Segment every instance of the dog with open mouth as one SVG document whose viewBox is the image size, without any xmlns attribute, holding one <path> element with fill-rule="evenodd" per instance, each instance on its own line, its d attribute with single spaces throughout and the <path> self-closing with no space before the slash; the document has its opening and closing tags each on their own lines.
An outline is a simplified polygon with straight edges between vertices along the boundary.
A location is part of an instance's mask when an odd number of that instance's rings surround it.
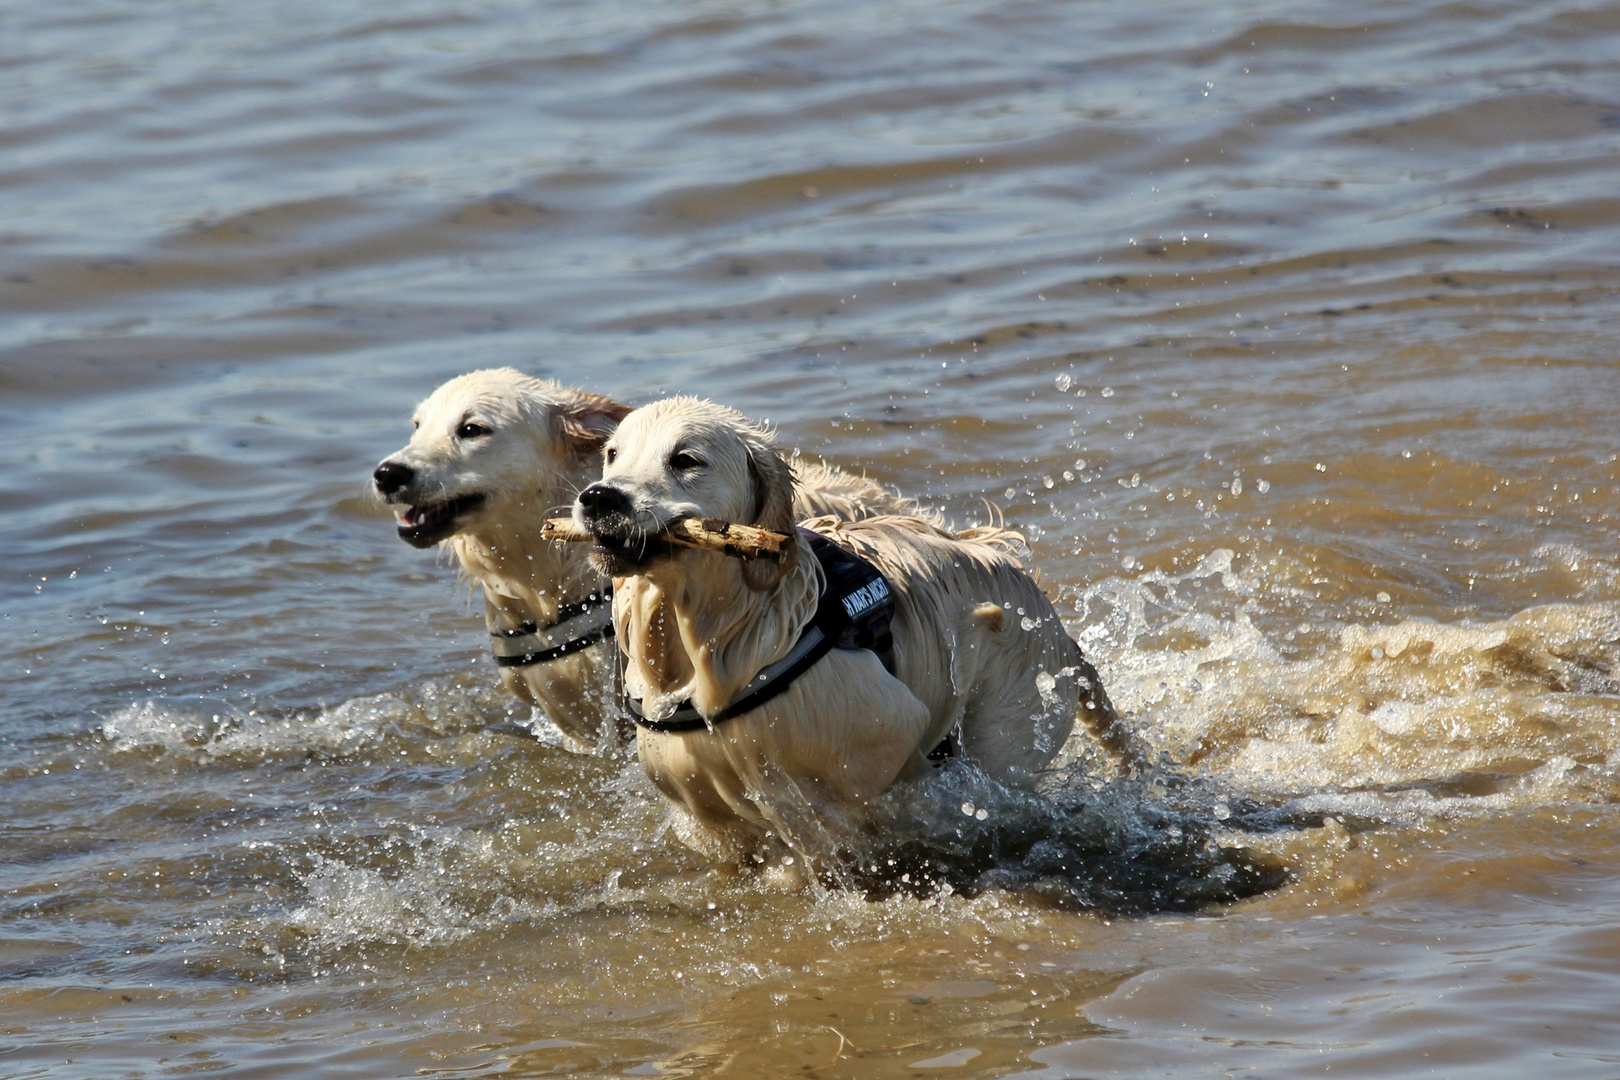
<svg viewBox="0 0 1620 1080">
<path fill-rule="evenodd" d="M 863 806 L 901 777 L 926 775 L 938 757 L 961 754 L 1004 783 L 1025 784 L 1059 752 L 1081 713 L 1095 731 L 1113 722 L 1113 713 L 1095 673 L 1030 574 L 1011 556 L 996 529 L 956 535 L 921 517 L 881 516 L 855 521 L 818 518 L 795 525 L 793 475 L 766 430 L 731 409 L 683 396 L 654 403 L 631 413 L 604 444 L 602 477 L 578 493 L 573 520 L 594 536 L 590 560 L 613 579 L 613 618 L 642 766 L 677 809 L 677 829 L 689 844 L 720 859 L 793 861 L 784 848 L 809 853 L 832 820 L 859 832 Z M 742 561 L 709 551 L 672 546 L 659 538 L 671 522 L 688 517 L 746 523 L 793 536 L 780 562 Z"/>
<path fill-rule="evenodd" d="M 632 406 L 505 368 L 476 371 L 448 380 L 416 408 L 411 442 L 382 461 L 373 472 L 374 491 L 394 510 L 399 538 L 418 548 L 441 545 L 455 556 L 464 576 L 481 585 L 491 645 L 504 685 L 521 699 L 542 709 L 575 749 L 592 748 L 631 737 L 617 690 L 615 650 L 604 643 L 611 634 L 608 581 L 592 567 L 582 547 L 559 544 L 541 534 L 546 517 L 565 512 L 576 494 L 600 474 L 600 449 Z M 806 516 L 828 514 L 848 518 L 884 513 L 922 513 L 915 504 L 865 479 L 822 464 L 800 466 L 794 512 Z"/>
</svg>

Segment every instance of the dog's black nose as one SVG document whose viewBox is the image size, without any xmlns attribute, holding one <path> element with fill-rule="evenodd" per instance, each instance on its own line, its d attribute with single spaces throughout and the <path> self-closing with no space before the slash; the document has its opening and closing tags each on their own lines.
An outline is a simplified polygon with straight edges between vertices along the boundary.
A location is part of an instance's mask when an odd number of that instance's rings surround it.
<svg viewBox="0 0 1620 1080">
<path fill-rule="evenodd" d="M 374 482 L 378 491 L 385 496 L 400 491 L 414 480 L 414 471 L 410 466 L 392 461 L 383 461 L 373 473 Z"/>
<path fill-rule="evenodd" d="M 577 501 L 585 519 L 589 523 L 613 515 L 628 517 L 633 516 L 633 508 L 629 496 L 621 490 L 602 483 L 593 483 L 578 494 Z"/>
</svg>

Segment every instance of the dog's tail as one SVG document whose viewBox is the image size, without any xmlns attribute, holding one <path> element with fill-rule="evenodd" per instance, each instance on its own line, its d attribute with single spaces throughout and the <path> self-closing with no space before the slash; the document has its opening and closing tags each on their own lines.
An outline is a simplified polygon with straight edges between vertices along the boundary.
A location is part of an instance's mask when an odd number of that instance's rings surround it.
<svg viewBox="0 0 1620 1080">
<path fill-rule="evenodd" d="M 1137 735 L 1120 716 L 1111 701 L 1093 664 L 1086 659 L 1078 643 L 1074 643 L 1075 673 L 1080 691 L 1077 704 L 1078 717 L 1097 741 L 1127 775 L 1135 775 L 1143 771 L 1151 761 L 1150 752 Z"/>
</svg>

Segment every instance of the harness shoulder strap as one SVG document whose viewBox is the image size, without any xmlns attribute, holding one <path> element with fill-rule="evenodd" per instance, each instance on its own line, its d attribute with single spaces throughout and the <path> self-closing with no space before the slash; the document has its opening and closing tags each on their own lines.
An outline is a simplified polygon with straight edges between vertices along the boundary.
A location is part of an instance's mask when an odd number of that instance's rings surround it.
<svg viewBox="0 0 1620 1080">
<path fill-rule="evenodd" d="M 886 668 L 892 672 L 892 638 L 889 627 L 893 611 L 893 597 L 887 582 L 871 564 L 817 533 L 800 528 L 823 571 L 825 581 L 816 612 L 786 656 L 763 669 L 741 689 L 736 697 L 713 717 L 706 720 L 689 702 L 684 702 L 668 717 L 652 720 L 645 715 L 641 700 L 626 694 L 626 704 L 638 726 L 657 732 L 683 732 L 709 728 L 759 707 L 779 695 L 832 649 L 868 649 L 876 652 Z"/>
</svg>

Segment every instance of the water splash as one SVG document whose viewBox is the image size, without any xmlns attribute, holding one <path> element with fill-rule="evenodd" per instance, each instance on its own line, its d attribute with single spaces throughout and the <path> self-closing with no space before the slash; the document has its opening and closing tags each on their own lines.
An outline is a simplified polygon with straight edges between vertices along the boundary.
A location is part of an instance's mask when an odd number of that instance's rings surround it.
<svg viewBox="0 0 1620 1080">
<path fill-rule="evenodd" d="M 1445 805 L 1447 814 L 1560 800 L 1584 801 L 1610 788 L 1597 777 L 1620 743 L 1620 603 L 1552 604 L 1528 609 L 1506 619 L 1452 624 L 1408 618 L 1383 625 L 1315 623 L 1286 643 L 1270 638 L 1253 620 L 1256 594 L 1284 586 L 1235 570 L 1232 552 L 1219 549 L 1182 574 L 1151 572 L 1134 579 L 1110 578 L 1072 596 L 1081 618 L 1078 633 L 1128 722 L 1165 768 L 1220 783 L 1250 798 L 1322 809 L 1331 803 L 1364 815 L 1376 805 L 1406 821 Z M 1565 757 L 1577 764 L 1550 787 L 1523 785 L 1521 776 Z M 1416 812 L 1413 791 L 1422 791 L 1435 806 Z"/>
<path fill-rule="evenodd" d="M 951 762 L 926 782 L 897 785 L 878 802 L 873 828 L 859 830 L 819 819 L 793 800 L 781 824 L 822 873 L 821 888 L 775 900 L 762 874 L 717 875 L 668 831 L 668 809 L 630 756 L 568 754 L 540 719 L 488 686 L 450 681 L 284 713 L 231 711 L 223 702 L 142 701 L 105 718 L 94 735 L 111 760 L 180 762 L 209 786 L 227 769 L 283 759 L 315 764 L 328 802 L 359 792 L 336 811 L 313 813 L 302 803 L 260 810 L 282 824 L 265 853 L 272 903 L 220 932 L 321 971 L 379 950 L 447 950 L 485 934 L 586 941 L 576 926 L 689 932 L 712 945 L 670 950 L 667 968 L 730 985 L 771 977 L 769 964 L 711 943 L 746 926 L 763 942 L 794 927 L 849 923 L 856 935 L 940 914 L 1059 909 L 1115 914 L 1206 910 L 1294 882 L 1301 896 L 1333 894 L 1344 857 L 1366 834 L 1523 808 L 1620 802 L 1620 603 L 1544 605 L 1501 620 L 1454 623 L 1394 618 L 1386 624 L 1312 622 L 1310 634 L 1286 640 L 1257 608 L 1286 584 L 1218 549 L 1186 572 L 1114 577 L 1069 594 L 1082 640 L 1150 760 L 1136 775 L 1123 776 L 1078 733 L 1033 791 L 1001 788 L 967 762 Z M 403 815 L 431 774 L 436 823 Z M 524 729 L 538 739 L 491 739 L 502 726 Z"/>
<path fill-rule="evenodd" d="M 952 761 L 931 778 L 896 786 L 884 795 L 878 815 L 880 840 L 845 862 L 850 883 L 875 899 L 902 893 L 917 896 L 1010 892 L 1067 909 L 1117 914 L 1194 910 L 1255 895 L 1286 882 L 1287 870 L 1232 843 L 1236 822 L 1228 809 L 1225 824 L 1213 813 L 1213 800 L 1190 795 L 1175 800 L 1161 775 L 1101 781 L 1074 770 L 1053 772 L 1032 792 L 1000 786 L 967 761 Z M 1285 823 L 1276 819 L 1250 825 L 1273 829 Z"/>
</svg>

